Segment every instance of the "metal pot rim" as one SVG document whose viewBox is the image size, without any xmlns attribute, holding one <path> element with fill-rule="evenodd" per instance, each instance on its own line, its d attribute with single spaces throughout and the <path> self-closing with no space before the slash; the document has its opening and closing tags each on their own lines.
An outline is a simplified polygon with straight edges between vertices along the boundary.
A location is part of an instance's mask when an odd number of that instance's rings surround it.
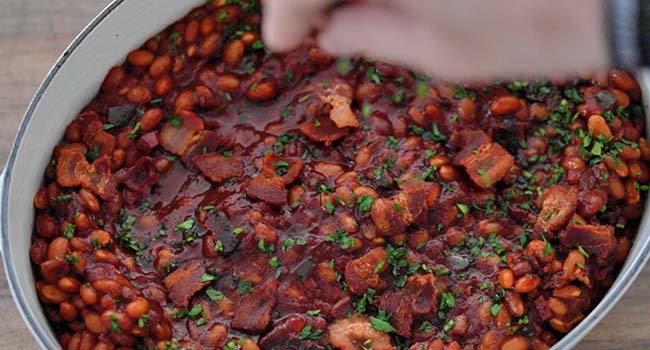
<svg viewBox="0 0 650 350">
<path fill-rule="evenodd" d="M 0 250 L 5 272 L 12 295 L 22 317 L 39 344 L 46 349 L 55 349 L 60 348 L 60 344 L 51 342 L 47 334 L 51 332 L 49 325 L 39 323 L 30 309 L 24 296 L 21 287 L 17 281 L 17 273 L 13 265 L 12 253 L 9 248 L 8 239 L 8 197 L 12 179 L 11 174 L 15 164 L 19 147 L 36 108 L 51 82 L 72 53 L 101 22 L 126 0 L 114 0 L 101 11 L 73 40 L 49 71 L 39 86 L 30 102 L 22 120 L 12 146 L 4 171 L 0 176 Z M 632 247 L 638 251 L 634 256 L 630 255 L 626 264 L 622 267 L 613 284 L 603 298 L 589 314 L 574 328 L 552 347 L 553 350 L 564 350 L 575 346 L 611 309 L 619 300 L 630 286 L 650 258 L 650 218 L 650 200 L 647 200 L 644 215 Z M 644 102 L 647 119 L 650 120 L 650 110 L 647 105 L 650 97 L 650 71 L 639 71 L 637 76 L 644 92 Z"/>
</svg>

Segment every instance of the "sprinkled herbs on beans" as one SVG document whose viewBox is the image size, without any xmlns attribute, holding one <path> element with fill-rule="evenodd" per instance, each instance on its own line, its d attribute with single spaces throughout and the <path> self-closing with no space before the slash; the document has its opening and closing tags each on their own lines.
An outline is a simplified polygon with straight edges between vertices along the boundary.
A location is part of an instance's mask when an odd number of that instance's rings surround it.
<svg viewBox="0 0 650 350">
<path fill-rule="evenodd" d="M 343 350 L 450 349 L 548 349 L 587 316 L 613 281 L 630 248 L 649 186 L 650 147 L 644 136 L 644 118 L 639 86 L 629 73 L 616 69 L 569 81 L 544 80 L 462 85 L 431 79 L 417 72 L 360 57 L 334 58 L 319 50 L 312 39 L 288 55 L 269 52 L 260 38 L 260 4 L 251 0 L 210 1 L 152 38 L 109 71 L 98 94 L 72 122 L 55 150 L 33 204 L 36 211 L 30 256 L 37 276 L 37 294 L 64 349 L 339 349 Z"/>
</svg>

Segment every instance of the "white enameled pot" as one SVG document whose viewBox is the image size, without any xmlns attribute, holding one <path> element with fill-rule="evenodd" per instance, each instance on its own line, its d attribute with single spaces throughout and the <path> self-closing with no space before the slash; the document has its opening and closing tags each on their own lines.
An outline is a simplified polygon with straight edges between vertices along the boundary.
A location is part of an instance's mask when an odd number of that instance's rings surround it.
<svg viewBox="0 0 650 350">
<path fill-rule="evenodd" d="M 78 35 L 51 69 L 38 89 L 25 114 L 14 143 L 5 169 L 0 178 L 0 248 L 9 284 L 20 313 L 42 348 L 49 350 L 61 349 L 44 315 L 36 294 L 29 254 L 34 212 L 33 197 L 42 181 L 42 174 L 51 156 L 52 149 L 61 138 L 67 125 L 94 96 L 110 67 L 120 63 L 130 50 L 139 46 L 147 39 L 187 13 L 192 8 L 202 4 L 205 0 L 114 0 Z M 552 349 L 558 350 L 569 349 L 579 342 L 615 304 L 634 280 L 648 259 L 650 247 L 650 209 L 646 203 L 645 213 L 638 233 L 626 262 L 612 287 L 594 310 Z M 650 71 L 640 71 L 637 76 L 644 92 L 645 102 L 650 101 Z M 650 117 L 650 109 L 645 105 L 646 113 Z"/>
</svg>

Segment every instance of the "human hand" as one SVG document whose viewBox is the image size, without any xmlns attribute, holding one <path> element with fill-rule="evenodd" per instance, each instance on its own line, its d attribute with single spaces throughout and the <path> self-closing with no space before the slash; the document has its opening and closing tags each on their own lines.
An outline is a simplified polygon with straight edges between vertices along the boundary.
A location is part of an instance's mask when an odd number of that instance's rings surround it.
<svg viewBox="0 0 650 350">
<path fill-rule="evenodd" d="M 388 62 L 402 64 L 441 78 L 457 80 L 479 80 L 510 77 L 576 73 L 580 69 L 603 68 L 607 63 L 607 55 L 602 2 L 593 0 L 465 0 L 443 1 L 419 0 L 373 0 L 358 2 L 334 9 L 326 18 L 325 9 L 335 1 L 329 0 L 266 0 L 263 24 L 264 43 L 273 51 L 286 51 L 298 45 L 315 27 L 319 27 L 318 42 L 322 49 L 336 56 L 363 55 Z"/>
</svg>

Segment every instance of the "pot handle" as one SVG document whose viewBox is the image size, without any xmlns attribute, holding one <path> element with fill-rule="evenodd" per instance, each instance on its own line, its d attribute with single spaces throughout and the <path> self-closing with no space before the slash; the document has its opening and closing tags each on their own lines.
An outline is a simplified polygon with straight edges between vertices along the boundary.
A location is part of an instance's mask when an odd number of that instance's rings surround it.
<svg viewBox="0 0 650 350">
<path fill-rule="evenodd" d="M 3 203 L 5 199 L 4 187 L 7 170 L 6 168 L 3 168 L 1 173 L 0 174 L 0 209 L 3 205 Z M 5 235 L 6 234 L 3 230 L 3 225 L 1 221 L 0 224 L 0 254 L 3 254 L 3 251 Z"/>
</svg>

